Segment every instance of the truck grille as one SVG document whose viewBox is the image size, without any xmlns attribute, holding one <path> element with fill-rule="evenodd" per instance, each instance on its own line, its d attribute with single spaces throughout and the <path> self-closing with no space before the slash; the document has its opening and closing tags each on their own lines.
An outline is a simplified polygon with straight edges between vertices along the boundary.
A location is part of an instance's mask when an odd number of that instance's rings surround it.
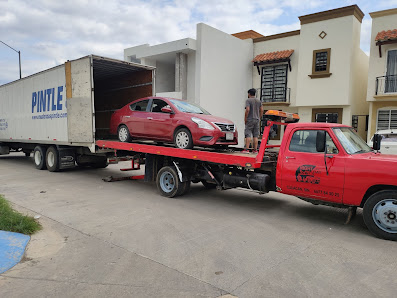
<svg viewBox="0 0 397 298">
<path fill-rule="evenodd" d="M 223 132 L 234 132 L 235 128 L 234 124 L 230 124 L 218 123 L 213 123 Z"/>
</svg>

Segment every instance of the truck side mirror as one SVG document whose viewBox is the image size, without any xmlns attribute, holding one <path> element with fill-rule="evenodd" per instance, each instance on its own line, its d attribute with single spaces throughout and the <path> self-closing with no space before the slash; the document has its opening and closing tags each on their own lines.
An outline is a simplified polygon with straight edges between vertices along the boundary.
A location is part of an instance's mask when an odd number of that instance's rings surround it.
<svg viewBox="0 0 397 298">
<path fill-rule="evenodd" d="M 316 144 L 316 151 L 319 152 L 325 152 L 326 133 L 325 131 L 324 131 L 317 131 Z"/>
<path fill-rule="evenodd" d="M 378 134 L 375 134 L 373 138 L 373 150 L 379 151 L 381 147 L 381 145 L 382 135 Z"/>
</svg>

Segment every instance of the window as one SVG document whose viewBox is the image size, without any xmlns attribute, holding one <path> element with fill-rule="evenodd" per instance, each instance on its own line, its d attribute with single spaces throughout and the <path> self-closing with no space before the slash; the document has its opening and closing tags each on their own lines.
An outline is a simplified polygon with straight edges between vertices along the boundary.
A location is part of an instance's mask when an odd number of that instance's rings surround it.
<svg viewBox="0 0 397 298">
<path fill-rule="evenodd" d="M 312 73 L 313 74 L 309 75 L 312 78 L 321 78 L 328 77 L 331 75 L 330 70 L 330 58 L 331 50 L 329 47 L 328 49 L 314 50 L 313 52 Z"/>
<path fill-rule="evenodd" d="M 338 113 L 316 113 L 315 118 L 315 122 L 333 123 L 338 123 Z"/>
<path fill-rule="evenodd" d="M 397 129 L 397 110 L 378 110 L 377 125 L 377 131 L 380 130 L 393 129 Z"/>
<path fill-rule="evenodd" d="M 201 107 L 197 105 L 189 103 L 185 101 L 173 99 L 170 99 L 170 101 L 178 110 L 182 112 L 187 113 L 201 114 L 210 115 L 210 113 L 205 110 Z"/>
<path fill-rule="evenodd" d="M 141 101 L 134 103 L 130 105 L 130 109 L 133 111 L 146 111 L 148 104 L 149 100 L 144 100 L 142 101 Z"/>
<path fill-rule="evenodd" d="M 287 73 L 288 65 L 284 64 L 283 65 L 271 66 L 267 66 L 262 68 L 261 84 L 261 102 L 285 102 L 287 98 Z"/>
<path fill-rule="evenodd" d="M 299 130 L 293 133 L 291 140 L 289 150 L 292 151 L 299 152 L 320 153 L 324 152 L 317 152 L 316 146 L 317 134 L 318 130 Z M 326 146 L 327 154 L 336 154 L 339 152 L 335 144 L 332 139 L 328 133 L 326 133 Z"/>
<path fill-rule="evenodd" d="M 168 103 L 167 103 L 164 101 L 160 99 L 153 99 L 153 101 L 151 111 L 153 112 L 157 112 L 162 113 L 161 109 L 164 107 L 168 106 L 169 107 Z"/>
<path fill-rule="evenodd" d="M 397 143 L 397 134 L 390 133 L 386 133 L 384 134 L 380 134 L 382 137 L 382 143 L 386 142 L 389 143 Z M 370 142 L 373 142 L 373 137 L 372 135 Z"/>
<path fill-rule="evenodd" d="M 342 128 L 333 128 L 333 130 L 339 141 L 348 154 L 365 153 L 369 152 L 372 150 L 359 135 L 356 134 L 352 128 L 344 127 L 340 127 Z"/>
<path fill-rule="evenodd" d="M 343 115 L 343 108 L 318 108 L 316 109 L 312 109 L 312 122 L 333 123 L 342 123 Z"/>
<path fill-rule="evenodd" d="M 385 80 L 385 93 L 393 93 L 397 92 L 397 50 L 390 50 L 389 52 L 388 50 L 387 61 L 387 68 Z"/>
</svg>

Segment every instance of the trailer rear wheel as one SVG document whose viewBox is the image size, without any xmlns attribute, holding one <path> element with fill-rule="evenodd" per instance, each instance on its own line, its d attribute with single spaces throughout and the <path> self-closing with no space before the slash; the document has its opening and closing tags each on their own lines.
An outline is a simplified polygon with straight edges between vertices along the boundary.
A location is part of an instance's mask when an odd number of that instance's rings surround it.
<svg viewBox="0 0 397 298">
<path fill-rule="evenodd" d="M 47 168 L 50 172 L 54 172 L 59 171 L 60 162 L 59 161 L 59 153 L 56 147 L 52 146 L 48 148 L 46 154 L 46 164 Z"/>
<path fill-rule="evenodd" d="M 42 170 L 46 169 L 46 153 L 45 148 L 39 145 L 34 148 L 33 154 L 35 166 L 37 169 Z"/>
<path fill-rule="evenodd" d="M 159 191 L 162 196 L 169 197 L 171 198 L 177 196 L 181 192 L 182 184 L 179 180 L 175 167 L 166 166 L 162 168 L 161 168 L 157 175 L 156 182 L 157 187 Z"/>
<path fill-rule="evenodd" d="M 364 206 L 363 211 L 363 215 L 364 221 L 369 230 L 376 236 L 388 240 L 392 240 L 397 241 L 397 191 L 391 190 L 384 190 L 376 193 L 369 197 Z"/>
</svg>

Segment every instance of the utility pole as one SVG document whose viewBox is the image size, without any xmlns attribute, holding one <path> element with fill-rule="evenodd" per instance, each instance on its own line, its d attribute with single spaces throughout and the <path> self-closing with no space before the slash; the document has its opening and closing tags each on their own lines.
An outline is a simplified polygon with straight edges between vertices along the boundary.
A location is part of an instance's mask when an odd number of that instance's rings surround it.
<svg viewBox="0 0 397 298">
<path fill-rule="evenodd" d="M 13 48 L 7 44 L 0 40 L 1 44 L 2 43 L 13 50 L 18 53 L 19 59 L 19 69 L 20 79 L 22 78 L 21 73 L 21 58 L 20 51 L 18 51 Z"/>
</svg>

